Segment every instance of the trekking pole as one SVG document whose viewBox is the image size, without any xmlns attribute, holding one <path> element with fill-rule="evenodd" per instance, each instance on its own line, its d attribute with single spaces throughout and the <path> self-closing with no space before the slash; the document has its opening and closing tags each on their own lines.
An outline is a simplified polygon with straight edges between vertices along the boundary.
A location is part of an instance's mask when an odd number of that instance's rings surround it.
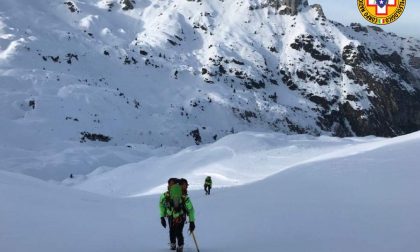
<svg viewBox="0 0 420 252">
<path fill-rule="evenodd" d="M 197 251 L 198 252 L 199 252 L 199 250 L 197 242 L 193 231 L 190 232 L 191 236 L 192 235 Z"/>
</svg>

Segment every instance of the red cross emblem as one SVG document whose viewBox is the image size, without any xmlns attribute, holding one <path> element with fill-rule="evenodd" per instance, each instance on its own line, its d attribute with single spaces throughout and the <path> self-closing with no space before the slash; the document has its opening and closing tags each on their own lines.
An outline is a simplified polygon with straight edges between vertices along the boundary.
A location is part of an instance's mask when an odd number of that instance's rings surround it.
<svg viewBox="0 0 420 252">
<path fill-rule="evenodd" d="M 391 6 L 395 7 L 397 3 L 397 0 L 388 0 L 386 4 L 386 1 L 384 0 L 366 0 L 367 2 L 367 6 L 371 6 L 369 7 L 375 6 L 376 8 L 376 15 L 388 15 L 388 7 Z M 383 7 L 379 6 L 382 5 L 383 5 Z M 378 3 L 379 1 L 379 4 Z"/>
</svg>

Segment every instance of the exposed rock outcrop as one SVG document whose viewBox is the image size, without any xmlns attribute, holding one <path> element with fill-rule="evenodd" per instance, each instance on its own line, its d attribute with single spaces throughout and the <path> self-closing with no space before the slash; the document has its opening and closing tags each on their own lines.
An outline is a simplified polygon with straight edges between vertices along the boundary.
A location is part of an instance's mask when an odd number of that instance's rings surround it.
<svg viewBox="0 0 420 252">
<path fill-rule="evenodd" d="M 301 9 L 303 7 L 309 6 L 308 5 L 308 1 L 306 0 L 268 0 L 267 2 L 269 6 L 273 7 L 277 9 L 281 9 L 280 14 L 292 15 L 296 15 Z"/>
<path fill-rule="evenodd" d="M 129 10 L 134 9 L 134 7 L 135 1 L 133 0 L 120 0 L 120 4 L 122 5 L 122 9 L 126 11 Z"/>
</svg>

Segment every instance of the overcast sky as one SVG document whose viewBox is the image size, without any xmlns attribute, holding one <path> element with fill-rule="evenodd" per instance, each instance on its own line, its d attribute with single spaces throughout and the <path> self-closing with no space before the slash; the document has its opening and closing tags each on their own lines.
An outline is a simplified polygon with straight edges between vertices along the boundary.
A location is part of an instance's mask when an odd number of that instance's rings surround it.
<svg viewBox="0 0 420 252">
<path fill-rule="evenodd" d="M 374 25 L 367 21 L 361 16 L 359 11 L 357 7 L 357 0 L 308 0 L 309 4 L 313 4 L 318 3 L 322 5 L 324 12 L 328 19 L 334 20 L 347 25 L 353 22 L 357 22 L 363 25 Z M 387 31 L 394 32 L 399 35 L 405 37 L 412 36 L 420 39 L 420 0 L 408 0 L 403 15 L 396 21 L 388 25 L 383 25 L 380 27 Z"/>
</svg>

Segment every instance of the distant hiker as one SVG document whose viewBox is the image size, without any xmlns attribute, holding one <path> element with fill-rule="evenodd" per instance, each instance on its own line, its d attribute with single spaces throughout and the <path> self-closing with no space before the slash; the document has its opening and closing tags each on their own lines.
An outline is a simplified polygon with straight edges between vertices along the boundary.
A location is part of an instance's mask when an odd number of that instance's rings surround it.
<svg viewBox="0 0 420 252">
<path fill-rule="evenodd" d="M 212 181 L 211 176 L 207 176 L 205 180 L 204 187 L 204 189 L 206 193 L 206 195 L 210 195 L 210 190 L 212 186 Z"/>
<path fill-rule="evenodd" d="M 195 214 L 193 206 L 187 192 L 188 183 L 186 179 L 177 180 L 168 187 L 168 192 L 162 194 L 160 202 L 160 210 L 161 222 L 162 226 L 166 227 L 165 214 L 168 218 L 168 221 L 170 237 L 170 246 L 171 250 L 177 250 L 177 252 L 182 252 L 184 244 L 183 229 L 184 225 L 186 221 L 186 217 L 188 214 L 189 224 L 189 228 L 190 232 L 194 231 L 195 227 Z"/>
<path fill-rule="evenodd" d="M 73 178 L 73 174 L 71 172 L 70 176 L 71 180 Z"/>
</svg>

